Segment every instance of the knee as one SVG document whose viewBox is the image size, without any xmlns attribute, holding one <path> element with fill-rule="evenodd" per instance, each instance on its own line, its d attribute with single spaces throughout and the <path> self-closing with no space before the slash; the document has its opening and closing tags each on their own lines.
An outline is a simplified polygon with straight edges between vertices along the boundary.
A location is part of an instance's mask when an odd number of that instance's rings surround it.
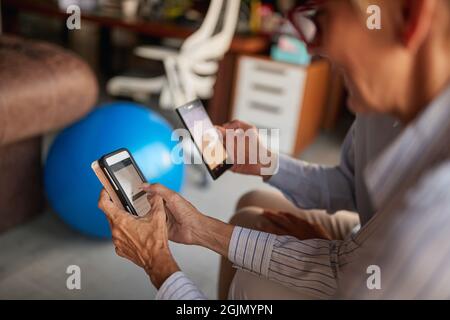
<svg viewBox="0 0 450 320">
<path fill-rule="evenodd" d="M 311 293 L 311 289 L 291 288 L 276 282 L 242 270 L 237 270 L 235 275 L 231 283 L 228 293 L 228 299 L 233 300 L 268 300 L 272 299 L 293 300 L 306 299 L 304 300 L 317 299 L 321 298 L 314 293 Z"/>
<path fill-rule="evenodd" d="M 244 208 L 249 207 L 259 207 L 258 202 L 260 202 L 261 191 L 254 190 L 249 192 L 248 192 L 241 196 L 237 203 L 236 207 L 236 211 L 238 211 Z"/>
<path fill-rule="evenodd" d="M 254 229 L 258 226 L 259 220 L 262 214 L 262 209 L 257 207 L 251 206 L 247 207 L 245 207 L 238 210 L 236 212 L 232 217 L 229 222 L 233 225 L 242 227 L 247 228 Z"/>
</svg>

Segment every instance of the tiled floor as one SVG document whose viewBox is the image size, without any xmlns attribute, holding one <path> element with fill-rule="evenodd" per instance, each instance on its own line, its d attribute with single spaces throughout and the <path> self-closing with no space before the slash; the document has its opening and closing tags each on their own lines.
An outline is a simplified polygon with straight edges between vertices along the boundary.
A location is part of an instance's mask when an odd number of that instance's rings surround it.
<svg viewBox="0 0 450 320">
<path fill-rule="evenodd" d="M 54 213 L 49 211 L 33 221 L 0 236 L 0 299 L 152 299 L 156 292 L 141 269 L 115 255 L 113 245 L 108 241 L 101 241 L 87 238 L 76 233 L 63 224 Z M 271 188 L 263 184 L 260 179 L 228 173 L 205 189 L 198 188 L 193 181 L 193 171 L 188 169 L 188 178 L 182 194 L 203 212 L 223 220 L 228 220 L 233 213 L 235 203 L 240 196 L 247 191 L 258 188 Z M 172 245 L 173 253 L 180 266 L 204 292 L 210 298 L 216 298 L 219 256 L 203 248 L 177 245 Z M 304 154 L 301 158 L 326 164 L 338 163 L 340 138 L 323 134 Z M 78 265 L 81 269 L 81 290 L 67 290 L 66 285 L 66 268 L 70 265 Z"/>
</svg>

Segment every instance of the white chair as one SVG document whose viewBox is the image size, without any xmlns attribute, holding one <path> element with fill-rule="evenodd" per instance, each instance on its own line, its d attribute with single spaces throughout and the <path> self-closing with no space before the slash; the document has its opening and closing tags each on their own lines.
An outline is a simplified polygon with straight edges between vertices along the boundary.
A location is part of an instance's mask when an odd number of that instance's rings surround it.
<svg viewBox="0 0 450 320">
<path fill-rule="evenodd" d="M 236 28 L 240 6 L 240 0 L 211 0 L 206 16 L 200 28 L 185 40 L 179 51 L 170 50 L 165 48 L 146 46 L 138 47 L 133 51 L 136 55 L 143 58 L 162 61 L 165 68 L 165 75 L 149 79 L 120 76 L 112 78 L 107 85 L 107 89 L 110 94 L 116 96 L 129 96 L 137 100 L 147 99 L 150 94 L 160 93 L 160 105 L 164 108 L 173 108 L 198 98 L 207 99 L 212 96 L 219 61 L 229 49 Z M 221 12 L 224 12 L 220 30 L 215 32 L 220 22 Z"/>
</svg>

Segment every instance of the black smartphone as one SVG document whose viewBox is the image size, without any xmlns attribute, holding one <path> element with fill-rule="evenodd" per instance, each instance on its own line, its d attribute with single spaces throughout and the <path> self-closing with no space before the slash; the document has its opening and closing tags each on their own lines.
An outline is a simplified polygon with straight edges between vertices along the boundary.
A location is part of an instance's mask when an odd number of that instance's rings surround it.
<svg viewBox="0 0 450 320">
<path fill-rule="evenodd" d="M 224 146 L 223 145 L 218 133 L 200 100 L 195 100 L 177 108 L 176 110 L 183 124 L 190 134 L 191 138 L 202 156 L 202 158 L 212 178 L 215 180 L 223 174 L 227 170 L 232 167 L 232 163 L 227 163 L 228 155 Z"/>
<path fill-rule="evenodd" d="M 93 163 L 92 167 L 113 200 L 118 199 L 125 210 L 134 215 L 138 216 L 142 216 L 148 213 L 150 209 L 150 204 L 148 201 L 146 192 L 139 188 L 146 180 L 131 154 L 127 149 L 122 148 L 101 157 L 98 161 Z M 115 193 L 113 198 L 111 192 Z M 105 178 L 108 183 L 105 183 Z M 102 177 L 103 172 L 104 177 Z"/>
</svg>

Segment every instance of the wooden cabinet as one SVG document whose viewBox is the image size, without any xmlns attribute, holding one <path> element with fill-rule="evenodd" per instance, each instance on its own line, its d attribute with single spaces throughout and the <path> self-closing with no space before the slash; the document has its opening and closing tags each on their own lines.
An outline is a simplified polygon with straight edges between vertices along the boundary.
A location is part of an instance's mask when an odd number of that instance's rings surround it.
<svg viewBox="0 0 450 320">
<path fill-rule="evenodd" d="M 245 56 L 240 56 L 238 60 L 232 113 L 232 118 L 251 123 L 260 128 L 279 129 L 280 142 L 279 147 L 281 152 L 293 155 L 297 155 L 314 140 L 321 127 L 324 110 L 328 95 L 329 78 L 330 70 L 328 63 L 323 60 L 316 61 L 308 66 L 300 66 L 273 61 L 265 57 Z"/>
</svg>

